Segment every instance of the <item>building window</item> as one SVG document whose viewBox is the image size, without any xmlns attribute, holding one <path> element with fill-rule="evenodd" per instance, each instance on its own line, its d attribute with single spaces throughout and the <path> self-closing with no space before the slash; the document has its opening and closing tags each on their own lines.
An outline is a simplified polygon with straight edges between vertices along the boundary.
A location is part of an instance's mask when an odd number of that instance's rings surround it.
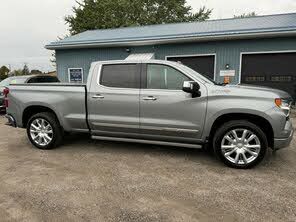
<svg viewBox="0 0 296 222">
<path fill-rule="evenodd" d="M 276 82 L 288 82 L 293 81 L 293 76 L 285 75 L 275 75 L 271 76 L 271 81 Z"/>
<path fill-rule="evenodd" d="M 247 76 L 246 78 L 245 76 L 245 81 L 248 82 L 261 82 L 265 81 L 265 76 Z"/>
</svg>

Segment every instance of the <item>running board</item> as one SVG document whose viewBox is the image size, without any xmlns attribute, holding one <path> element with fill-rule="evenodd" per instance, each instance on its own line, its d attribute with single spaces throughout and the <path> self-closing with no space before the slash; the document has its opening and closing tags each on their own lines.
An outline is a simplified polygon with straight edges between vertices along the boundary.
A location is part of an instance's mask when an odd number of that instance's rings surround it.
<svg viewBox="0 0 296 222">
<path fill-rule="evenodd" d="M 95 136 L 91 136 L 92 139 L 99 140 L 109 141 L 124 142 L 138 143 L 147 144 L 157 145 L 170 146 L 181 147 L 188 148 L 201 149 L 203 145 L 195 144 L 177 143 L 160 141 L 148 140 L 135 139 L 123 138 L 111 137 Z"/>
</svg>

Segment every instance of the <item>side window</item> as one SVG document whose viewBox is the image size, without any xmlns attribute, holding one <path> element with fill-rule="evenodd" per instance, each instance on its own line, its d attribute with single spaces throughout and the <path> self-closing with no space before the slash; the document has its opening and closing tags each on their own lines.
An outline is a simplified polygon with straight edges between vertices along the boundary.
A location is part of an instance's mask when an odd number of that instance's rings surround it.
<svg viewBox="0 0 296 222">
<path fill-rule="evenodd" d="M 190 81 L 192 80 L 177 70 L 171 67 L 165 65 L 149 64 L 147 66 L 147 89 L 157 89 L 178 90 L 182 90 L 184 81 Z"/>
<path fill-rule="evenodd" d="M 100 80 L 100 84 L 104 86 L 110 87 L 123 88 L 139 88 L 139 84 L 140 74 L 137 68 L 137 64 L 114 64 L 112 65 L 105 65 L 103 66 Z"/>
</svg>

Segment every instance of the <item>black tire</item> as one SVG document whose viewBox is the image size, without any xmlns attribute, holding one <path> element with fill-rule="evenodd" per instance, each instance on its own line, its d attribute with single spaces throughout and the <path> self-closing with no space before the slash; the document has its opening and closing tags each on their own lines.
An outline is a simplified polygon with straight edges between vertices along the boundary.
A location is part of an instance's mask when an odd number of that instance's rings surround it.
<svg viewBox="0 0 296 222">
<path fill-rule="evenodd" d="M 259 127 L 252 123 L 246 120 L 233 120 L 235 121 L 230 121 L 222 125 L 216 132 L 213 139 L 213 147 L 215 155 L 226 165 L 233 168 L 242 169 L 249 169 L 254 167 L 260 163 L 264 158 L 268 147 L 268 144 L 267 139 L 265 134 Z M 245 129 L 249 130 L 254 134 L 256 135 L 260 142 L 261 147 L 257 157 L 256 158 L 256 159 L 249 163 L 240 164 L 232 162 L 225 157 L 222 150 L 222 142 L 225 135 L 231 131 L 236 129 Z M 236 155 L 236 153 L 233 154 Z"/>
<path fill-rule="evenodd" d="M 33 145 L 39 149 L 48 150 L 53 149 L 60 145 L 62 141 L 64 133 L 62 132 L 64 132 L 62 128 L 59 123 L 58 119 L 56 117 L 53 113 L 45 112 L 43 113 L 39 113 L 31 117 L 27 125 L 27 135 L 30 141 Z M 42 119 L 47 121 L 51 126 L 53 132 L 52 135 L 52 139 L 50 143 L 46 145 L 40 145 L 35 142 L 32 137 L 30 132 L 31 124 L 37 119 Z"/>
</svg>

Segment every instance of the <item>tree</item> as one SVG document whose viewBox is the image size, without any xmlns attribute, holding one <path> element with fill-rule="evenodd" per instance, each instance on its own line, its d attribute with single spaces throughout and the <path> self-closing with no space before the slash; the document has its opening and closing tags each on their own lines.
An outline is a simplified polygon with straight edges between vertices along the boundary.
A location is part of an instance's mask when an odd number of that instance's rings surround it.
<svg viewBox="0 0 296 222">
<path fill-rule="evenodd" d="M 7 78 L 10 71 L 6 66 L 2 66 L 0 69 L 0 80 L 3 80 Z"/>
<path fill-rule="evenodd" d="M 25 64 L 22 70 L 22 75 L 29 75 L 30 73 L 30 71 L 27 65 Z"/>
<path fill-rule="evenodd" d="M 243 18 L 256 17 L 257 15 L 257 13 L 255 12 L 251 12 L 249 13 L 245 13 L 241 15 L 236 16 L 235 14 L 234 18 Z"/>
<path fill-rule="evenodd" d="M 204 20 L 208 19 L 211 14 L 212 10 L 202 6 L 197 13 L 194 13 L 192 7 L 186 5 L 186 0 L 107 0 L 80 0 L 83 2 L 77 2 L 78 6 L 73 8 L 74 15 L 70 15 L 64 18 L 66 22 L 69 26 L 71 35 L 77 34 L 88 30 L 101 29 L 148 25 L 182 22 L 204 21 Z"/>
<path fill-rule="evenodd" d="M 10 75 L 13 76 L 19 76 L 23 75 L 23 70 L 22 69 L 19 69 L 12 71 Z"/>
</svg>

